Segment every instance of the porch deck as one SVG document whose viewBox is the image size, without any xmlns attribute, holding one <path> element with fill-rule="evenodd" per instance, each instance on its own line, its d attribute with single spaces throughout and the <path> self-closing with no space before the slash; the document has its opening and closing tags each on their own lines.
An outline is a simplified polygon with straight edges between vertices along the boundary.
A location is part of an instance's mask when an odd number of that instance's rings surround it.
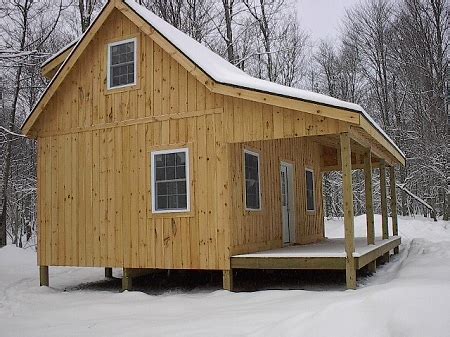
<svg viewBox="0 0 450 337">
<path fill-rule="evenodd" d="M 326 239 L 318 243 L 306 245 L 297 245 L 276 249 L 247 254 L 236 255 L 231 257 L 231 268 L 244 269 L 315 269 L 338 270 L 346 270 L 345 238 L 333 238 L 331 239 Z M 367 238 L 363 237 L 355 237 L 355 251 L 353 255 L 355 259 L 356 268 L 360 269 L 369 263 L 382 256 L 401 244 L 401 238 L 398 236 L 393 236 L 387 239 L 376 238 L 374 245 L 367 245 Z"/>
</svg>

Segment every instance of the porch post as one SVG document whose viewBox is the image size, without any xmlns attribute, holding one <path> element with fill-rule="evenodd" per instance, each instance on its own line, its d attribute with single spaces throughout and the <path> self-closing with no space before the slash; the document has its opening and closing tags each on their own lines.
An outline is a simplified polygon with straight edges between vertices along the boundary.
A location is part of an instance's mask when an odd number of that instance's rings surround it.
<svg viewBox="0 0 450 337">
<path fill-rule="evenodd" d="M 391 207 L 392 225 L 393 235 L 396 236 L 398 235 L 398 220 L 397 203 L 396 186 L 395 169 L 392 165 L 390 168 L 390 189 L 391 203 Z M 398 254 L 399 250 L 398 246 L 394 248 L 394 254 Z"/>
<path fill-rule="evenodd" d="M 375 242 L 374 220 L 373 199 L 373 193 L 372 174 L 371 151 L 369 148 L 366 153 L 364 162 L 365 184 L 365 196 L 366 204 L 367 238 L 367 244 L 374 244 Z"/>
<path fill-rule="evenodd" d="M 351 151 L 350 138 L 348 133 L 342 133 L 340 136 L 340 145 L 343 181 L 343 197 L 344 215 L 345 237 L 346 263 L 346 281 L 347 289 L 356 289 L 356 270 L 355 261 L 353 254 L 355 250 L 354 235 L 354 223 L 353 202 L 352 179 L 351 156 Z"/>
<path fill-rule="evenodd" d="M 387 239 L 389 238 L 388 229 L 388 222 L 387 201 L 386 180 L 386 170 L 385 161 L 381 159 L 380 166 L 380 188 L 381 200 L 382 222 L 382 240 Z"/>
<path fill-rule="evenodd" d="M 373 192 L 372 171 L 371 154 L 371 150 L 372 149 L 368 148 L 365 155 L 364 160 L 365 186 L 366 215 L 367 227 L 367 244 L 371 245 L 375 244 L 374 213 L 373 204 Z M 371 261 L 367 266 L 369 273 L 376 273 L 376 261 Z"/>
<path fill-rule="evenodd" d="M 386 179 L 386 168 L 385 161 L 382 159 L 380 162 L 380 188 L 381 200 L 382 222 L 382 239 L 384 240 L 389 238 L 388 225 L 388 219 L 387 202 Z M 389 252 L 383 256 L 383 262 L 389 262 Z"/>
</svg>

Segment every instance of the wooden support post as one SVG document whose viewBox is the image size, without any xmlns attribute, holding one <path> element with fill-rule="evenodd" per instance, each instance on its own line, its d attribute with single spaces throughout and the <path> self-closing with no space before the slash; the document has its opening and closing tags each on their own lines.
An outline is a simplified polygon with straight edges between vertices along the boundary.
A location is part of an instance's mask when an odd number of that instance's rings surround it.
<svg viewBox="0 0 450 337">
<path fill-rule="evenodd" d="M 365 189 L 366 210 L 367 232 L 367 244 L 374 244 L 375 242 L 374 218 L 373 197 L 372 169 L 371 155 L 371 151 L 372 150 L 368 149 L 364 158 Z"/>
<path fill-rule="evenodd" d="M 375 273 L 376 271 L 376 260 L 373 261 L 367 264 L 368 271 L 371 273 Z"/>
<path fill-rule="evenodd" d="M 106 267 L 105 270 L 105 278 L 111 278 L 113 277 L 112 268 Z"/>
<path fill-rule="evenodd" d="M 348 133 L 342 133 L 340 136 L 340 143 L 341 157 L 343 181 L 343 195 L 345 238 L 346 262 L 346 284 L 348 289 L 356 289 L 356 268 L 355 261 L 353 254 L 355 250 L 354 235 L 354 221 L 353 202 L 352 179 L 351 156 L 350 138 Z"/>
<path fill-rule="evenodd" d="M 224 290 L 233 291 L 233 271 L 232 269 L 230 270 L 223 270 L 223 288 Z"/>
<path fill-rule="evenodd" d="M 380 166 L 380 188 L 381 200 L 382 222 L 382 240 L 387 239 L 389 238 L 388 227 L 388 220 L 387 201 L 386 180 L 386 176 L 385 161 L 381 159 Z"/>
<path fill-rule="evenodd" d="M 392 165 L 389 170 L 390 170 L 390 189 L 391 203 L 391 207 L 392 227 L 393 235 L 396 236 L 398 235 L 398 218 L 397 203 L 396 186 L 395 169 Z M 399 252 L 399 248 L 398 246 L 394 248 L 394 254 L 398 254 Z"/>
<path fill-rule="evenodd" d="M 133 278 L 148 275 L 153 273 L 157 271 L 155 269 L 145 268 L 123 268 L 122 286 L 122 290 L 132 290 L 132 284 Z"/>
<path fill-rule="evenodd" d="M 128 290 L 132 290 L 132 277 L 129 269 L 127 268 L 123 268 L 122 287 L 122 289 L 123 291 Z"/>
<path fill-rule="evenodd" d="M 40 280 L 40 286 L 49 286 L 49 273 L 48 266 L 39 266 Z"/>
</svg>

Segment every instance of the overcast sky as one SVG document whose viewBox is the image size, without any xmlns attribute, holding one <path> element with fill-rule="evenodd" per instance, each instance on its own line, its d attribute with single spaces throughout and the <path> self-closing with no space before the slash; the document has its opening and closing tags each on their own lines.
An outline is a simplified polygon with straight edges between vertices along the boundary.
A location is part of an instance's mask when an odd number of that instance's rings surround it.
<svg viewBox="0 0 450 337">
<path fill-rule="evenodd" d="M 300 24 L 311 36 L 315 40 L 324 39 L 335 39 L 339 34 L 339 24 L 340 20 L 345 14 L 345 9 L 357 3 L 362 0 L 297 0 L 297 5 Z"/>
</svg>

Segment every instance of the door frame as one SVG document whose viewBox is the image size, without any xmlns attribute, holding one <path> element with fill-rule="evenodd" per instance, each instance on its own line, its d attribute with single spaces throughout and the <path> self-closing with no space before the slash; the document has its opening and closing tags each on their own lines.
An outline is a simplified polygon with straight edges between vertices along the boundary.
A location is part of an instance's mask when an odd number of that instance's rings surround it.
<svg viewBox="0 0 450 337">
<path fill-rule="evenodd" d="M 295 163 L 291 161 L 287 160 L 281 160 L 279 168 L 280 180 L 279 189 L 280 187 L 280 197 L 281 195 L 281 170 L 282 166 L 287 167 L 288 176 L 287 174 L 288 192 L 288 196 L 290 205 L 289 228 L 289 232 L 290 238 L 289 242 L 285 243 L 284 232 L 284 228 L 285 224 L 283 218 L 283 211 L 280 198 L 281 215 L 282 229 L 282 241 L 284 246 L 295 244 L 296 240 L 296 199 L 295 170 Z"/>
</svg>

